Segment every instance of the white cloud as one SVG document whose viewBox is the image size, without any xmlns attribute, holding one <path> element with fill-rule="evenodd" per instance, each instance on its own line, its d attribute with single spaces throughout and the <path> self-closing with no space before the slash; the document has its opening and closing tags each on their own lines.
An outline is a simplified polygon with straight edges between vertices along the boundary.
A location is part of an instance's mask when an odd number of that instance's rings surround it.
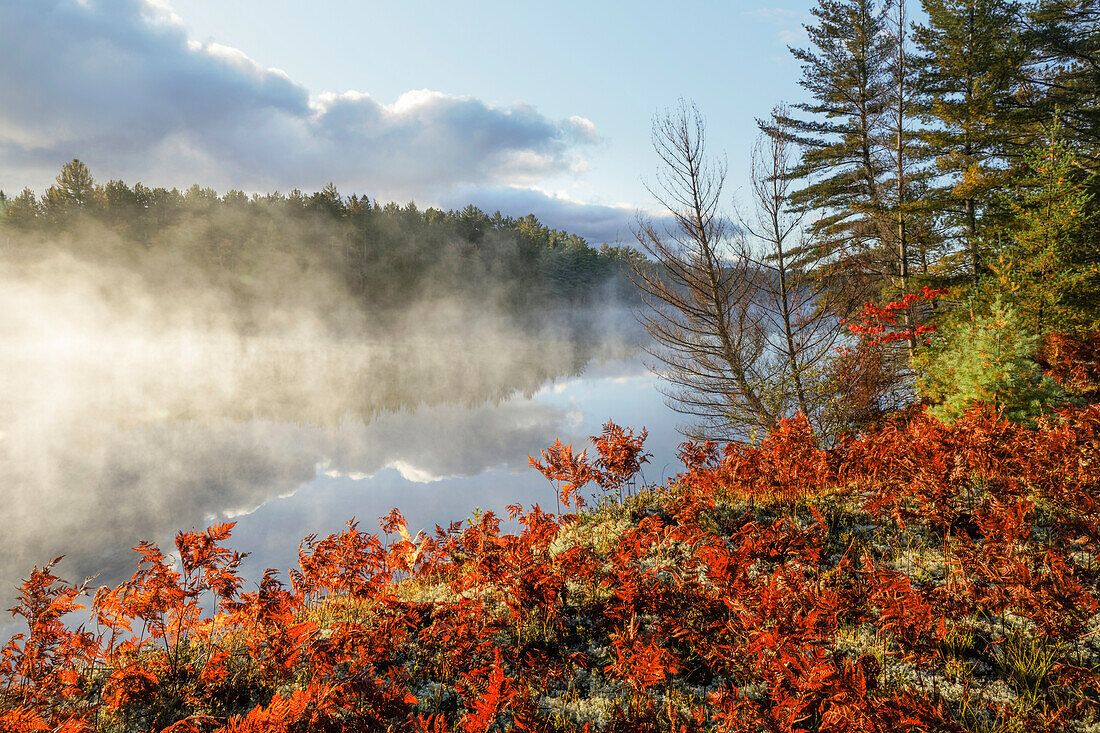
<svg viewBox="0 0 1100 733">
<path fill-rule="evenodd" d="M 589 119 L 579 116 L 574 115 L 569 118 L 569 122 L 570 128 L 575 138 L 589 142 L 600 142 L 601 139 L 596 132 L 595 124 Z"/>
<path fill-rule="evenodd" d="M 446 208 L 459 208 L 471 203 L 490 213 L 499 210 L 506 215 L 521 216 L 532 213 L 545 225 L 583 236 L 592 244 L 608 243 L 632 246 L 635 242 L 632 231 L 639 208 L 629 204 L 600 204 L 586 203 L 574 198 L 564 191 L 546 191 L 534 186 L 501 186 L 475 188 L 460 187 L 440 198 L 440 205 Z"/>
<path fill-rule="evenodd" d="M 552 174 L 584 171 L 577 147 L 600 142 L 593 122 L 579 115 L 555 122 L 524 103 L 500 108 L 477 99 L 424 89 L 407 91 L 389 105 L 362 91 L 312 93 L 279 69 L 263 67 L 241 50 L 213 42 L 199 43 L 186 37 L 184 28 L 165 0 L 0 0 L 0 63 L 6 71 L 0 78 L 0 161 L 15 180 L 0 182 L 10 188 L 47 183 L 67 159 L 80 156 L 98 178 L 120 178 L 160 185 L 207 185 L 260 190 L 321 187 L 331 179 L 343 188 L 395 197 L 429 197 L 456 186 L 528 183 Z"/>
</svg>

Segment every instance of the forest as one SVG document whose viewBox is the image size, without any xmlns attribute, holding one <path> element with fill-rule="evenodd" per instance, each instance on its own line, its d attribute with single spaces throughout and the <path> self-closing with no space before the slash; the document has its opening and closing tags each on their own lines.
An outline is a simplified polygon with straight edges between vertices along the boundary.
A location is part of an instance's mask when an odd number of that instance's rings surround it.
<svg viewBox="0 0 1100 733">
<path fill-rule="evenodd" d="M 4 200 L 0 239 L 10 262 L 34 260 L 48 246 L 81 258 L 124 259 L 160 278 L 182 257 L 241 304 L 241 326 L 294 288 L 276 285 L 288 265 L 338 278 L 367 312 L 382 314 L 441 289 L 524 315 L 585 298 L 637 298 L 671 402 L 698 422 L 678 451 L 684 470 L 663 485 L 641 482 L 647 432 L 609 422 L 582 450 L 557 442 L 529 460 L 555 487 L 563 512 L 511 504 L 512 535 L 492 511 L 413 535 L 397 508 L 365 530 L 353 518 L 342 533 L 302 540 L 297 568 L 269 571 L 246 590 L 228 523 L 177 534 L 174 553 L 142 542 L 131 578 L 113 587 L 64 581 L 61 557 L 31 570 L 11 611 L 27 625 L 0 653 L 0 728 L 23 731 L 243 733 L 247 731 L 821 731 L 1082 732 L 1100 730 L 1100 46 L 1100 4 L 1089 0 L 923 0 L 919 18 L 895 0 L 819 0 L 807 25 L 808 46 L 792 49 L 809 100 L 762 116 L 753 170 L 753 212 L 728 210 L 721 165 L 706 156 L 703 118 L 688 103 L 654 121 L 654 144 L 667 176 L 654 187 L 670 217 L 638 226 L 638 249 L 601 247 L 526 219 L 388 205 L 325 191 L 263 197 L 97 183 L 79 160 L 68 163 L 44 198 L 29 191 Z"/>
<path fill-rule="evenodd" d="M 28 188 L 12 198 L 0 191 L 0 226 L 6 236 L 5 257 L 16 262 L 40 259 L 59 250 L 89 262 L 125 264 L 152 278 L 173 276 L 163 271 L 183 267 L 227 295 L 243 314 L 276 305 L 286 277 L 324 278 L 350 296 L 378 327 L 413 303 L 432 298 L 463 299 L 481 307 L 536 317 L 539 311 L 632 296 L 625 272 L 637 257 L 628 247 L 613 246 L 591 247 L 583 238 L 542 225 L 532 214 L 519 219 L 484 212 L 471 205 L 457 212 L 380 202 L 357 194 L 342 196 L 332 184 L 307 196 L 300 191 L 251 196 L 236 190 L 221 193 L 194 185 L 185 191 L 128 184 L 118 180 L 98 184 L 85 164 L 76 158 L 63 166 L 54 184 L 40 197 Z M 248 328 L 248 315 L 242 315 L 241 328 Z"/>
<path fill-rule="evenodd" d="M 659 346 L 652 351 L 672 402 L 697 421 L 693 439 L 737 440 L 776 429 L 779 420 L 802 414 L 823 446 L 913 403 L 950 423 L 977 401 L 1000 409 L 1006 418 L 1023 424 L 1062 406 L 1083 404 L 1083 395 L 1055 379 L 1049 369 L 1071 351 L 1081 357 L 1094 347 L 1100 320 L 1100 249 L 1097 245 L 1097 165 L 1100 137 L 1097 103 L 1097 7 L 1089 2 L 928 2 L 919 24 L 911 21 L 903 2 L 820 2 L 806 28 L 811 47 L 793 50 L 809 102 L 777 106 L 758 122 L 761 134 L 753 150 L 748 204 L 730 208 L 723 187 L 728 170 L 706 144 L 706 126 L 701 112 L 686 101 L 655 119 L 652 138 L 662 167 L 653 192 L 676 225 L 641 227 L 639 247 L 662 268 L 639 273 L 647 328 Z"/>
</svg>

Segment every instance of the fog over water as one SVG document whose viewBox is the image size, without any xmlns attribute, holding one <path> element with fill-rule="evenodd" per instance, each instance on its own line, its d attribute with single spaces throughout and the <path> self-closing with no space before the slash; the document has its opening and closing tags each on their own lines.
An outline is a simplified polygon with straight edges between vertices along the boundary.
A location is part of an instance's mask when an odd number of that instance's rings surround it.
<svg viewBox="0 0 1100 733">
<path fill-rule="evenodd" d="M 422 301 L 384 329 L 372 330 L 369 317 L 341 304 L 335 288 L 314 303 L 284 304 L 243 320 L 223 293 L 182 271 L 180 286 L 167 290 L 149 272 L 57 253 L 0 263 L 0 418 L 0 603 L 10 606 L 18 583 L 33 566 L 66 554 L 57 572 L 71 582 L 99 572 L 97 583 L 118 583 L 135 569 L 137 557 L 129 548 L 147 538 L 169 551 L 176 531 L 228 520 L 240 521 L 230 546 L 253 553 L 245 573 L 293 566 L 298 543 L 306 534 L 334 532 L 355 514 L 366 531 L 378 531 L 376 518 L 397 505 L 409 519 L 412 530 L 467 517 L 474 506 L 497 510 L 514 501 L 554 508 L 553 492 L 543 477 L 527 467 L 527 458 L 560 437 L 579 448 L 608 418 L 656 433 L 647 446 L 661 455 L 650 476 L 659 479 L 677 472 L 668 464 L 676 444 L 672 420 L 635 352 L 638 335 L 627 310 L 605 303 L 573 317 L 587 323 L 592 339 L 582 344 L 552 324 L 533 331 L 492 310 L 439 299 Z M 316 282 L 288 280 L 285 287 L 324 290 Z"/>
</svg>

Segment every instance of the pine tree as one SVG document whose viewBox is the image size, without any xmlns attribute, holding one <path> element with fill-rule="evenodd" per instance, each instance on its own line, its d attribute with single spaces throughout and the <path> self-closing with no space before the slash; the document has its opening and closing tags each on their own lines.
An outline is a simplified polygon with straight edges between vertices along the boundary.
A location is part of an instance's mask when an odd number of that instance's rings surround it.
<svg viewBox="0 0 1100 733">
<path fill-rule="evenodd" d="M 917 60 L 910 50 L 910 28 L 905 0 L 898 0 L 889 11 L 888 25 L 892 40 L 887 68 L 890 83 L 887 98 L 887 109 L 882 127 L 882 147 L 889 151 L 889 166 L 882 184 L 884 203 L 882 224 L 884 243 L 888 243 L 895 259 L 893 288 L 884 301 L 895 301 L 914 291 L 913 282 L 914 262 L 927 263 L 929 250 L 935 243 L 934 213 L 926 203 L 924 195 L 933 175 L 926 161 L 921 160 L 916 114 Z M 904 329 L 909 330 L 915 327 L 915 313 L 906 308 L 902 314 Z M 907 356 L 911 358 L 917 344 L 911 337 L 905 343 Z"/>
<path fill-rule="evenodd" d="M 925 154 L 946 182 L 930 191 L 930 197 L 955 231 L 969 258 L 969 275 L 975 279 L 985 270 L 981 250 L 981 238 L 999 213 L 995 195 L 1012 177 L 1011 165 L 1019 159 L 1025 143 L 1015 100 L 1025 53 L 1017 22 L 1019 4 L 1005 0 L 922 0 L 928 23 L 915 29 L 914 38 L 920 53 L 920 107 L 926 125 L 921 134 Z"/>
<path fill-rule="evenodd" d="M 1065 138 L 1074 142 L 1078 152 L 1093 169 L 1100 167 L 1100 49 L 1100 0 L 1036 0 L 1023 17 L 1026 25 L 1025 39 L 1031 53 L 1024 70 L 1024 78 L 1032 93 L 1025 99 L 1033 118 L 1047 124 L 1056 115 Z"/>
<path fill-rule="evenodd" d="M 22 192 L 8 202 L 3 213 L 3 222 L 22 228 L 30 227 L 41 214 L 41 208 L 37 198 L 32 189 L 24 188 Z"/>
<path fill-rule="evenodd" d="M 984 304 L 971 302 L 969 312 L 963 311 L 959 319 L 935 338 L 931 347 L 918 353 L 918 389 L 936 405 L 928 413 L 941 420 L 951 423 L 979 402 L 1002 409 L 1004 417 L 1015 422 L 1034 425 L 1035 418 L 1064 404 L 1068 399 L 1063 389 L 1052 379 L 1044 375 L 1035 360 L 1040 338 L 1028 330 L 1015 309 L 998 296 L 989 304 L 987 315 L 974 308 L 984 309 Z"/>
<path fill-rule="evenodd" d="M 47 190 L 43 203 L 47 215 L 59 215 L 74 209 L 84 209 L 93 203 L 96 192 L 95 182 L 87 166 L 82 161 L 75 159 L 65 164 L 56 178 L 56 183 Z"/>
<path fill-rule="evenodd" d="M 993 266 L 997 278 L 992 290 L 1008 293 L 1027 329 L 1041 338 L 1051 331 L 1088 332 L 1100 329 L 1100 257 L 1095 238 L 1100 219 L 1089 186 L 1095 183 L 1095 176 L 1084 174 L 1076 164 L 1077 158 L 1056 124 L 1049 127 L 1047 144 L 1038 146 L 1025 158 L 1027 173 L 1004 198 L 1005 207 L 1014 215 L 1006 230 L 998 264 Z"/>
<path fill-rule="evenodd" d="M 790 50 L 802 64 L 801 86 L 810 92 L 813 101 L 792 106 L 810 117 L 804 120 L 791 116 L 779 120 L 780 126 L 762 121 L 760 127 L 773 136 L 783 129 L 788 138 L 803 147 L 802 157 L 792 176 L 806 181 L 806 186 L 791 197 L 795 205 L 825 213 L 810 226 L 817 244 L 813 252 L 791 252 L 802 260 L 842 262 L 846 268 L 882 274 L 882 220 L 884 201 L 883 178 L 889 163 L 888 154 L 882 147 L 882 127 L 888 108 L 891 81 L 887 70 L 894 42 L 887 30 L 887 15 L 891 1 L 880 7 L 875 0 L 824 0 L 812 10 L 817 22 L 806 27 L 813 48 Z"/>
<path fill-rule="evenodd" d="M 342 218 L 347 214 L 348 208 L 346 203 L 333 182 L 330 181 L 322 190 L 314 193 L 309 197 L 307 205 L 309 208 L 337 219 Z"/>
</svg>

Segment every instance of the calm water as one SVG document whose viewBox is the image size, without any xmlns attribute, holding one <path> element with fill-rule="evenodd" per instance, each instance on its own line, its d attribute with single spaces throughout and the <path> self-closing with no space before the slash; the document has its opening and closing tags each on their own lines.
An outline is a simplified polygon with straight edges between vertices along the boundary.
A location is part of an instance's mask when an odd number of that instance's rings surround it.
<svg viewBox="0 0 1100 733">
<path fill-rule="evenodd" d="M 529 466 L 528 457 L 551 445 L 556 437 L 580 450 L 609 418 L 622 425 L 648 429 L 647 449 L 654 454 L 644 472 L 645 479 L 658 482 L 678 472 L 676 417 L 664 404 L 652 376 L 638 358 L 590 363 L 580 376 L 548 380 L 529 396 L 519 394 L 498 403 L 468 408 L 443 406 L 384 415 L 367 426 L 350 426 L 339 434 L 345 453 L 318 467 L 317 476 L 289 496 L 273 499 L 247 515 L 240 516 L 234 534 L 238 549 L 254 552 L 245 568 L 255 574 L 266 567 L 288 568 L 296 565 L 298 540 L 314 531 L 322 536 L 341 530 L 347 518 L 358 517 L 361 528 L 377 531 L 377 518 L 397 506 L 408 521 L 411 533 L 468 517 L 475 506 L 507 518 L 506 505 L 516 502 L 555 510 L 554 490 L 550 482 Z"/>
<path fill-rule="evenodd" d="M 468 517 L 475 507 L 507 516 L 505 505 L 515 502 L 555 509 L 554 487 L 527 463 L 558 438 L 580 450 L 608 419 L 651 433 L 646 446 L 654 455 L 643 477 L 656 483 L 676 474 L 677 416 L 666 407 L 630 336 L 620 329 L 586 346 L 553 334 L 537 339 L 484 324 L 460 337 L 432 331 L 378 343 L 317 338 L 315 334 L 248 338 L 200 329 L 159 332 L 84 329 L 36 331 L 33 337 L 0 328 L 0 575 L 4 608 L 11 604 L 16 584 L 32 567 L 64 553 L 58 574 L 72 581 L 100 572 L 98 583 L 115 583 L 132 573 L 138 556 L 129 549 L 145 538 L 172 550 L 175 532 L 229 520 L 238 522 L 229 546 L 251 554 L 242 571 L 252 580 L 265 568 L 295 568 L 299 543 L 306 535 L 338 532 L 353 515 L 365 531 L 378 531 L 377 518 L 399 507 L 414 532 Z"/>
</svg>

